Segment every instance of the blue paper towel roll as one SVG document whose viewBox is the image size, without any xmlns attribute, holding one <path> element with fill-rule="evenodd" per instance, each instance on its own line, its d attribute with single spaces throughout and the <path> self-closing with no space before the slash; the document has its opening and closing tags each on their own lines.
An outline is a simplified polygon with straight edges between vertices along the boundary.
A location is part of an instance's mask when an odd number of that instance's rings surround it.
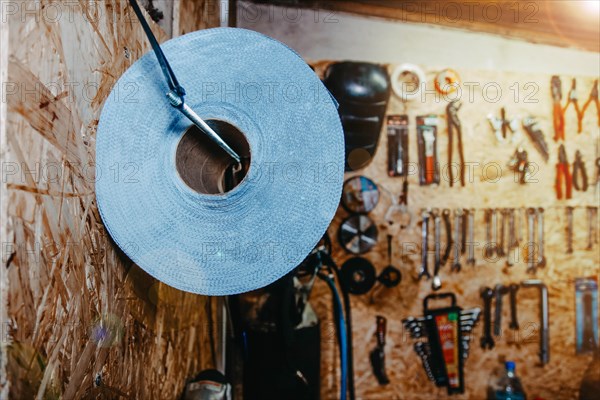
<svg viewBox="0 0 600 400">
<path fill-rule="evenodd" d="M 321 238 L 334 216 L 341 194 L 344 164 L 343 132 L 334 102 L 316 75 L 297 54 L 283 44 L 258 33 L 242 29 L 219 28 L 195 32 L 166 42 L 162 47 L 177 77 L 187 91 L 186 102 L 204 119 L 211 122 L 239 152 L 250 154 L 249 170 L 240 184 L 223 193 L 223 176 L 228 160 L 198 132 L 185 133 L 193 124 L 169 105 L 165 96 L 168 89 L 154 54 L 146 54 L 120 78 L 105 104 L 98 127 L 96 148 L 97 170 L 96 195 L 101 216 L 112 238 L 132 260 L 152 276 L 178 289 L 208 295 L 227 295 L 249 291 L 268 285 L 297 266 Z"/>
</svg>

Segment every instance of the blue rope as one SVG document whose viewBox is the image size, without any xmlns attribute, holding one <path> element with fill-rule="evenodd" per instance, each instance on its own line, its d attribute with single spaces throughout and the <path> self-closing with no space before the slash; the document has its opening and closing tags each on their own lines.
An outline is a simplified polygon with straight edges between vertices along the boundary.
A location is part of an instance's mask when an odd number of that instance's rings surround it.
<svg viewBox="0 0 600 400">
<path fill-rule="evenodd" d="M 347 335 L 343 309 L 341 300 L 334 281 L 330 276 L 324 275 L 320 275 L 327 283 L 331 289 L 334 300 L 334 309 L 338 317 L 338 335 L 340 351 L 341 376 L 340 389 L 340 400 L 346 400 L 347 388 L 347 361 L 348 355 L 347 350 Z"/>
</svg>

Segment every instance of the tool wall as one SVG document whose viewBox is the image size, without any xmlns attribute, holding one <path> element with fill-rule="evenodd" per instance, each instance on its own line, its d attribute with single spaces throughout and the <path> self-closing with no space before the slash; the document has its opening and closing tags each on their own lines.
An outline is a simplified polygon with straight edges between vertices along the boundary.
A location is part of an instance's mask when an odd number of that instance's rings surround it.
<svg viewBox="0 0 600 400">
<path fill-rule="evenodd" d="M 468 253 L 460 257 L 461 268 L 453 268 L 451 259 L 440 270 L 441 292 L 453 292 L 462 309 L 483 308 L 481 288 L 515 284 L 530 279 L 539 279 L 547 286 L 549 297 L 549 363 L 541 366 L 539 291 L 521 287 L 517 296 L 519 329 L 510 329 L 509 295 L 505 296 L 500 335 L 494 335 L 495 347 L 484 350 L 480 345 L 484 324 L 476 324 L 464 368 L 465 392 L 452 398 L 485 398 L 490 376 L 507 360 L 514 360 L 530 398 L 565 399 L 577 398 L 579 386 L 593 356 L 576 354 L 576 278 L 598 276 L 600 261 L 600 246 L 592 241 L 591 249 L 587 249 L 589 228 L 599 229 L 600 221 L 587 207 L 599 205 L 595 165 L 600 131 L 594 103 L 587 109 L 579 134 L 576 113 L 571 104 L 565 113 L 565 139 L 558 143 L 554 139 L 551 75 L 458 70 L 462 83 L 459 92 L 445 98 L 435 93 L 433 81 L 438 73 L 449 66 L 429 66 L 425 68 L 426 90 L 415 100 L 403 101 L 392 93 L 385 115 L 408 115 L 409 183 L 407 203 L 412 218 L 409 224 L 399 216 L 392 216 L 390 225 L 385 216 L 403 191 L 403 178 L 388 175 L 388 150 L 385 124 L 373 159 L 365 169 L 347 173 L 347 178 L 359 175 L 367 176 L 379 187 L 380 197 L 374 209 L 366 214 L 375 224 L 378 231 L 376 245 L 362 255 L 375 266 L 377 276 L 388 263 L 386 235 L 392 235 L 392 264 L 401 270 L 401 283 L 392 289 L 379 284 L 365 294 L 352 296 L 354 370 L 357 399 L 421 399 L 446 398 L 447 392 L 430 381 L 413 347 L 414 341 L 402 322 L 404 318 L 423 315 L 423 298 L 434 292 L 431 279 L 418 279 L 421 262 L 422 209 L 435 208 L 439 210 L 473 209 L 474 266 L 467 263 Z M 531 170 L 528 183 L 520 184 L 520 175 L 506 166 L 515 153 L 516 145 L 509 139 L 499 144 L 487 115 L 500 116 L 503 107 L 506 119 L 535 117 L 548 145 L 549 157 L 547 162 L 526 135 L 521 145 L 527 152 Z M 311 299 L 322 319 L 322 399 L 333 399 L 339 397 L 338 358 L 329 296 L 325 285 L 319 285 Z M 504 208 L 512 208 L 521 238 L 509 267 L 506 257 L 486 253 L 486 209 L 498 209 L 498 225 Z M 439 160 L 439 185 L 420 186 L 416 118 L 425 115 L 437 116 L 437 148 Z M 463 103 L 458 112 L 461 121 L 465 163 L 468 167 L 463 188 L 457 180 L 451 188 L 448 177 L 448 136 L 446 109 L 450 99 Z M 555 183 L 560 142 L 564 144 L 567 160 L 572 164 L 579 149 L 590 183 L 587 191 L 572 190 L 572 199 L 557 200 Z M 528 266 L 528 208 L 543 209 L 544 254 L 546 265 Z M 390 384 L 380 385 L 370 365 L 369 354 L 376 342 L 376 316 L 387 317 L 386 370 Z M 340 225 L 351 214 L 341 206 L 329 231 L 333 244 L 333 256 L 338 265 L 355 256 L 344 249 L 337 238 Z M 597 77 L 561 76 L 563 107 L 567 101 L 572 78 L 576 78 L 580 105 L 586 101 Z M 568 252 L 568 235 L 568 212 L 572 212 L 572 253 Z M 330 62 L 317 62 L 312 65 L 322 74 Z M 429 255 L 433 257 L 433 240 L 431 235 Z M 535 227 L 534 243 L 539 241 Z M 454 149 L 454 164 L 459 162 Z"/>
</svg>

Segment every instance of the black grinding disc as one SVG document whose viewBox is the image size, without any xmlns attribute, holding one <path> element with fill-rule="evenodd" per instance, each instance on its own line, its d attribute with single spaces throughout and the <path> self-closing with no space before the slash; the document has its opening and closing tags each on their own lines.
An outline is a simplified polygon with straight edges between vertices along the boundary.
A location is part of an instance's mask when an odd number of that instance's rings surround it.
<svg viewBox="0 0 600 400">
<path fill-rule="evenodd" d="M 376 274 L 375 269 L 369 261 L 360 257 L 356 257 L 348 260 L 342 265 L 341 272 L 341 277 L 348 292 L 355 295 L 359 295 L 367 293 L 374 285 L 376 280 Z"/>
</svg>

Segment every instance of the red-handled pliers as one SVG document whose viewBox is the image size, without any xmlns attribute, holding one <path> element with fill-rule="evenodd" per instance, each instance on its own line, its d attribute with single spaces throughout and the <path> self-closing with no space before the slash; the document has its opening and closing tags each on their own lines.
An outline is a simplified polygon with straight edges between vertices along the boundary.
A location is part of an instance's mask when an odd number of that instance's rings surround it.
<svg viewBox="0 0 600 400">
<path fill-rule="evenodd" d="M 556 191 L 557 199 L 563 199 L 562 185 L 564 180 L 566 192 L 565 199 L 572 199 L 572 177 L 570 171 L 570 166 L 567 157 L 565 147 L 561 144 L 559 148 L 558 157 L 558 162 L 556 166 L 556 176 L 555 187 Z"/>
</svg>

